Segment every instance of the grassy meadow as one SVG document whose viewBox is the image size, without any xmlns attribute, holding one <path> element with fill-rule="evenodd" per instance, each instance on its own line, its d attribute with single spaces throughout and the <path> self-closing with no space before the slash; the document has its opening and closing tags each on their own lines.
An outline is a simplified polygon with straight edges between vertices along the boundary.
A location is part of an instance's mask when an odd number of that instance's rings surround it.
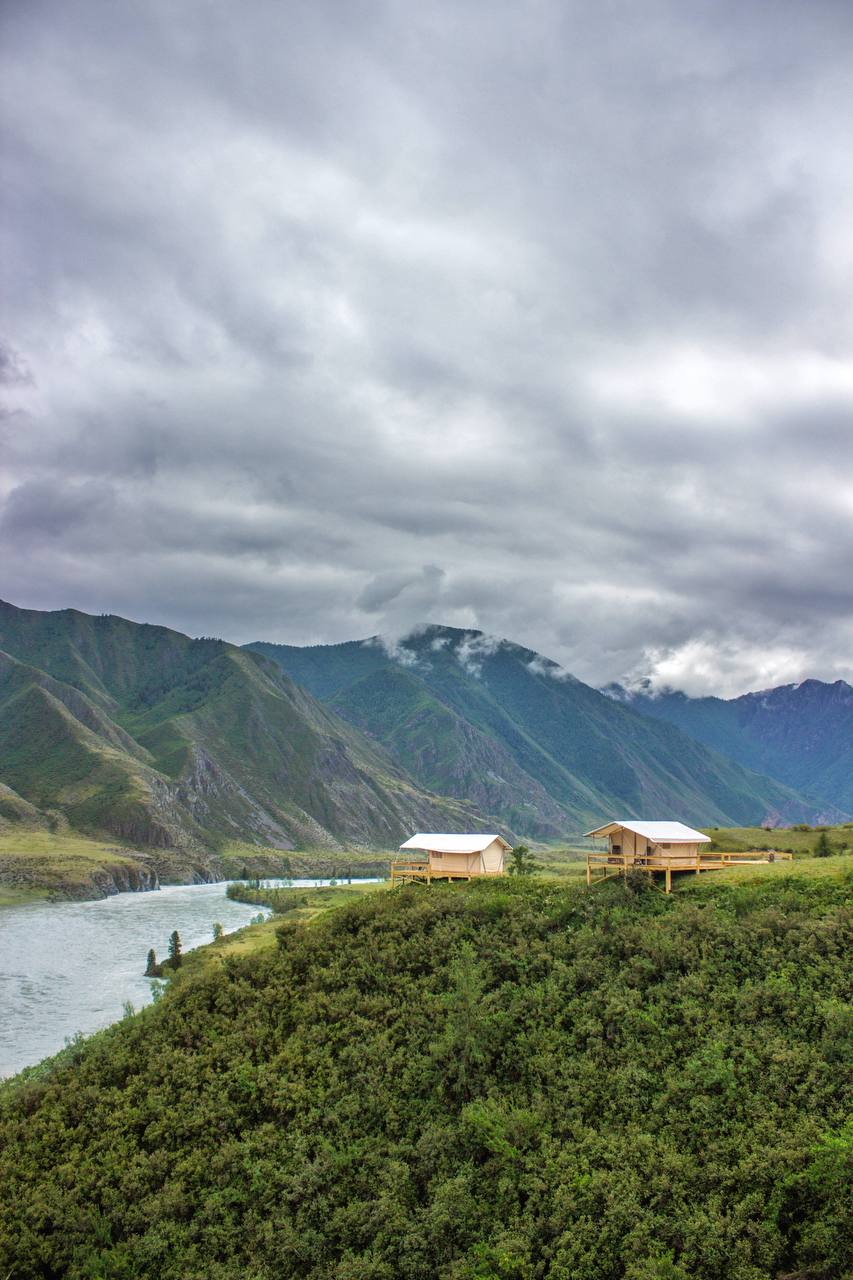
<svg viewBox="0 0 853 1280">
<path fill-rule="evenodd" d="M 318 847 L 284 851 L 241 842 L 232 841 L 224 843 L 218 854 L 232 870 L 229 874 L 238 876 L 240 867 L 247 865 L 253 869 L 260 859 L 271 857 L 290 868 L 288 873 L 295 878 L 334 878 L 350 874 L 356 878 L 388 875 L 390 861 L 397 855 L 397 851 L 353 846 L 341 850 Z M 262 876 L 273 876 L 272 870 L 258 872 Z"/>
<path fill-rule="evenodd" d="M 761 850 L 790 852 L 797 856 L 807 856 L 813 852 L 821 832 L 825 833 L 835 852 L 853 851 L 853 823 L 832 826 L 802 827 L 768 829 L 760 827 L 726 828 L 703 828 L 704 832 L 712 838 L 712 849 L 733 852 L 743 852 L 753 850 Z"/>
<path fill-rule="evenodd" d="M 42 898 L 83 898 L 100 896 L 96 890 L 98 880 L 123 872 L 129 875 L 139 869 L 140 861 L 114 842 L 107 843 L 68 833 L 55 833 L 43 830 L 15 829 L 11 831 L 0 831 L 0 906 L 14 905 Z"/>
</svg>

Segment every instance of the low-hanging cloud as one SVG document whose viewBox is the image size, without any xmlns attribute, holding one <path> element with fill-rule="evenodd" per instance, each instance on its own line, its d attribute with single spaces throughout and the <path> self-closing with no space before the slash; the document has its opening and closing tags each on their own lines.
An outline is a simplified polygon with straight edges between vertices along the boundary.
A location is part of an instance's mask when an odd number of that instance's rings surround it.
<svg viewBox="0 0 853 1280">
<path fill-rule="evenodd" d="M 542 676 L 561 682 L 572 681 L 576 679 L 573 674 L 557 663 L 540 654 L 536 654 L 526 665 L 531 674 Z"/>
<path fill-rule="evenodd" d="M 496 654 L 505 642 L 503 638 L 479 632 L 474 633 L 465 633 L 454 649 L 455 656 L 457 660 L 467 673 L 477 678 L 481 677 L 483 664 L 486 659 Z"/>
<path fill-rule="evenodd" d="M 4 8 L 0 60 L 2 188 L 0 342 L 0 595 L 26 606 L 112 611 L 197 633 L 309 643 L 384 634 L 392 645 L 418 625 L 435 621 L 520 641 L 593 683 L 625 677 L 725 693 L 806 676 L 853 678 L 853 431 L 853 304 L 847 282 L 853 261 L 853 175 L 848 161 L 853 13 L 833 0 L 765 6 L 671 0 L 480 5 L 297 3 L 153 0 L 133 8 L 50 1 Z"/>
</svg>

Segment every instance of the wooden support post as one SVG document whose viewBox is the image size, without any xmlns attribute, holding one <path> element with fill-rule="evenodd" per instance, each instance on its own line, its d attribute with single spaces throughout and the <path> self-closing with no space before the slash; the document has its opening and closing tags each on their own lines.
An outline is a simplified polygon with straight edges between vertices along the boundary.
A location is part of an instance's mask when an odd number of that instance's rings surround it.
<svg viewBox="0 0 853 1280">
<path fill-rule="evenodd" d="M 671 868 L 667 866 L 665 873 L 665 891 L 668 895 L 671 891 Z"/>
<path fill-rule="evenodd" d="M 586 865 L 586 878 L 587 886 L 590 887 L 592 882 L 591 873 L 591 863 L 588 855 Z"/>
</svg>

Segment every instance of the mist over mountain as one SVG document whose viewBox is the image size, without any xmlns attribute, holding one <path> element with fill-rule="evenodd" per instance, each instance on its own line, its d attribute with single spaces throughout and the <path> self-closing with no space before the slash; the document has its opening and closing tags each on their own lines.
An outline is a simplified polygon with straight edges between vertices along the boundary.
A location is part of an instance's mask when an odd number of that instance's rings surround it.
<svg viewBox="0 0 853 1280">
<path fill-rule="evenodd" d="M 853 812 L 853 686 L 842 680 L 829 683 L 811 679 L 728 699 L 713 697 L 693 698 L 673 689 L 654 694 L 645 689 L 629 690 L 619 685 L 607 686 L 606 693 L 647 716 L 673 724 L 700 741 L 750 768 L 767 774 L 848 812 Z"/>
<path fill-rule="evenodd" d="M 481 632 L 429 625 L 398 641 L 380 638 L 304 648 L 257 642 L 248 649 L 273 659 L 297 682 L 384 748 L 423 787 L 473 803 L 524 833 L 550 839 L 612 814 L 672 814 L 699 825 L 737 825 L 760 821 L 778 824 L 815 818 L 821 806 L 790 787 L 748 770 L 694 740 L 672 724 L 648 718 L 583 683 L 555 663 L 532 650 Z"/>
</svg>

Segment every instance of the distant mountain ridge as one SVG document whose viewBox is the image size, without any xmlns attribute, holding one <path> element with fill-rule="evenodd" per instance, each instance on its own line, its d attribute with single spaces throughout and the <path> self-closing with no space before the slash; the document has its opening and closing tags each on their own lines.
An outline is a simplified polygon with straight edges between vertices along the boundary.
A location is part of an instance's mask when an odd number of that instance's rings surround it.
<svg viewBox="0 0 853 1280">
<path fill-rule="evenodd" d="M 698 826 L 818 821 L 832 806 L 732 761 L 665 720 L 608 698 L 533 651 L 480 632 L 433 626 L 395 643 L 374 640 L 308 648 L 260 644 L 239 648 L 217 639 L 195 640 L 166 628 L 67 610 L 45 613 L 0 603 L 0 824 L 38 822 L 155 847 L 210 851 L 238 842 L 283 848 L 394 847 L 414 830 L 498 830 L 509 838 L 561 839 L 608 816 L 677 816 Z"/>
<path fill-rule="evenodd" d="M 619 685 L 610 685 L 604 692 L 653 719 L 666 721 L 750 769 L 765 773 L 850 814 L 853 810 L 853 686 L 841 679 L 830 684 L 810 678 L 797 684 L 789 684 L 728 699 L 713 697 L 692 698 L 681 692 L 668 689 L 656 694 L 644 689 L 630 691 Z"/>
<path fill-rule="evenodd" d="M 194 640 L 170 629 L 67 610 L 47 614 L 0 603 L 0 818 L 0 823 L 41 817 L 89 834 L 107 833 L 142 845 L 210 850 L 230 840 L 283 848 L 336 847 L 345 842 L 393 848 L 413 828 L 470 825 L 481 818 L 467 806 L 425 793 L 377 746 L 292 682 L 275 663 L 219 640 Z"/>
<path fill-rule="evenodd" d="M 790 787 L 747 770 L 677 729 L 603 695 L 533 650 L 479 632 L 432 625 L 393 643 L 378 638 L 305 648 L 257 642 L 246 647 L 277 662 L 291 678 L 379 744 L 424 788 L 471 802 L 527 835 L 553 839 L 607 816 L 675 815 L 700 826 L 815 821 L 821 805 Z"/>
</svg>

